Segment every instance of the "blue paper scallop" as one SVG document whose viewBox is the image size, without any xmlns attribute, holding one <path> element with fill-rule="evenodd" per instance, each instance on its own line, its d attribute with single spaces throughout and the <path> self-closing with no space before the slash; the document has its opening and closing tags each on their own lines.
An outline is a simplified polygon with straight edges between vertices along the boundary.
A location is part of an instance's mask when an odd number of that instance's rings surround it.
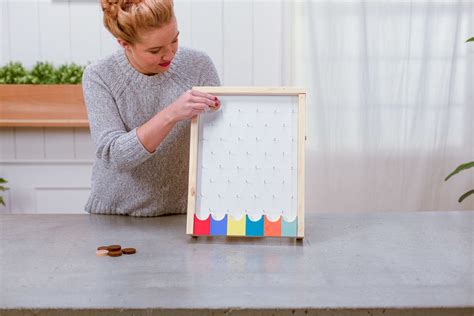
<svg viewBox="0 0 474 316">
<path fill-rule="evenodd" d="M 257 237 L 264 236 L 264 216 L 261 216 L 260 220 L 256 221 L 252 221 L 247 214 L 246 219 L 246 236 L 253 237 Z"/>
<path fill-rule="evenodd" d="M 210 230 L 210 235 L 219 236 L 223 236 L 227 235 L 227 213 L 223 218 L 222 220 L 214 220 L 214 219 L 211 215 Z"/>
</svg>

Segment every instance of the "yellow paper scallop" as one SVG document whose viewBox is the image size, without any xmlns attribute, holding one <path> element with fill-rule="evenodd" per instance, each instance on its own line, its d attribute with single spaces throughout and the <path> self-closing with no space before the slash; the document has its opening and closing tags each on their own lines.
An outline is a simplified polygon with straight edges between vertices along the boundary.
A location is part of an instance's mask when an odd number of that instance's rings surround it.
<svg viewBox="0 0 474 316">
<path fill-rule="evenodd" d="M 246 228 L 246 216 L 242 216 L 239 220 L 235 220 L 231 217 L 233 216 L 228 216 L 227 231 L 227 235 L 230 236 L 245 236 Z"/>
</svg>

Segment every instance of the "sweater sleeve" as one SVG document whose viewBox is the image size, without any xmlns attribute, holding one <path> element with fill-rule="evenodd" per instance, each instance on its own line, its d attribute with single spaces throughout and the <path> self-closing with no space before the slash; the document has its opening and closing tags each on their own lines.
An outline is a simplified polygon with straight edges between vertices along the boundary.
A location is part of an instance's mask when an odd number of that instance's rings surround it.
<svg viewBox="0 0 474 316">
<path fill-rule="evenodd" d="M 210 57 L 206 54 L 203 54 L 202 59 L 202 65 L 200 77 L 198 84 L 200 86 L 219 86 L 221 85 L 218 73 L 215 66 L 212 61 Z"/>
<path fill-rule="evenodd" d="M 88 67 L 84 72 L 82 81 L 84 100 L 86 105 L 91 135 L 96 148 L 96 157 L 102 161 L 106 168 L 122 170 L 129 170 L 139 165 L 151 157 L 155 153 L 149 153 L 139 140 L 135 128 L 129 131 L 127 131 L 119 113 L 117 105 L 109 87 L 94 70 Z"/>
</svg>

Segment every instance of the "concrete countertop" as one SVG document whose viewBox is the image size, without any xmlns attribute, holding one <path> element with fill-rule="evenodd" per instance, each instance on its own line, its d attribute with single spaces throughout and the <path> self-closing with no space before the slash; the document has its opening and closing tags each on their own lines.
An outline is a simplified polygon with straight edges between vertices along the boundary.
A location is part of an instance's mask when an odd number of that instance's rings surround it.
<svg viewBox="0 0 474 316">
<path fill-rule="evenodd" d="M 303 314 L 318 311 L 318 315 L 338 315 L 334 311 L 351 310 L 361 314 L 413 313 L 413 309 L 424 315 L 474 315 L 474 309 L 474 235 L 474 212 L 451 212 L 335 214 L 306 214 L 305 241 L 299 242 L 292 239 L 260 239 L 212 237 L 193 238 L 185 235 L 185 215 L 150 218 L 102 215 L 0 215 L 0 314 L 21 314 L 29 311 L 51 315 L 71 311 L 76 315 L 90 311 L 143 313 L 150 314 L 239 314 L 243 315 L 285 313 Z M 119 244 L 137 249 L 137 254 L 118 257 L 97 257 L 94 252 L 99 245 Z"/>
</svg>

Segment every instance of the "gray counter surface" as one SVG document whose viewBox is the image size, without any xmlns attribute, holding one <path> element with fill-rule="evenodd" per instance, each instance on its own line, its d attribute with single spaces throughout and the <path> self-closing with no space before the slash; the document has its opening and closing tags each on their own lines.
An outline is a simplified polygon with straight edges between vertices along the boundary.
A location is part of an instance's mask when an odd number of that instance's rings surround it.
<svg viewBox="0 0 474 316">
<path fill-rule="evenodd" d="M 335 214 L 306 214 L 306 238 L 301 242 L 290 239 L 260 239 L 213 237 L 193 238 L 185 235 L 185 215 L 150 218 L 135 218 L 124 216 L 96 215 L 0 215 L 0 312 L 49 311 L 102 311 L 129 310 L 142 311 L 180 312 L 193 311 L 221 313 L 286 312 L 299 312 L 355 309 L 379 311 L 391 310 L 406 311 L 414 309 L 427 313 L 431 310 L 440 313 L 449 311 L 463 315 L 474 314 L 474 291 L 473 246 L 474 212 L 451 212 Z M 95 252 L 97 246 L 115 244 L 137 248 L 137 254 L 118 257 L 96 257 Z"/>
</svg>

